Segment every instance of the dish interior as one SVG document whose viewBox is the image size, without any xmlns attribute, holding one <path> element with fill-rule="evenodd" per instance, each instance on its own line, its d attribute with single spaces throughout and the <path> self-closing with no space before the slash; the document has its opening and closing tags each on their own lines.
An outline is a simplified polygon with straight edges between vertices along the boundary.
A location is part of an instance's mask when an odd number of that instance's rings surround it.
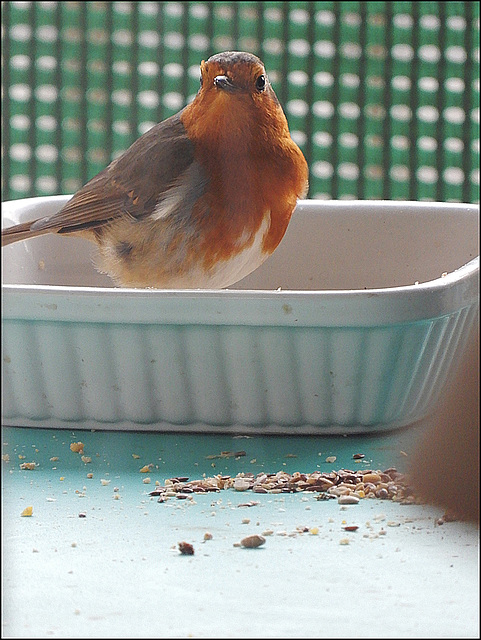
<svg viewBox="0 0 481 640">
<path fill-rule="evenodd" d="M 272 290 L 280 288 L 294 290 L 345 290 L 395 287 L 433 280 L 462 266 L 479 255 L 477 207 L 470 205 L 451 205 L 431 203 L 355 202 L 300 201 L 283 240 L 272 256 L 254 272 L 230 288 L 235 289 Z M 112 282 L 108 276 L 98 273 L 94 266 L 95 247 L 86 240 L 51 234 L 7 246 L 2 251 L 4 284 L 19 284 L 112 287 Z M 3 226 L 54 213 L 69 199 L 65 196 L 21 201 L 5 203 Z"/>
</svg>

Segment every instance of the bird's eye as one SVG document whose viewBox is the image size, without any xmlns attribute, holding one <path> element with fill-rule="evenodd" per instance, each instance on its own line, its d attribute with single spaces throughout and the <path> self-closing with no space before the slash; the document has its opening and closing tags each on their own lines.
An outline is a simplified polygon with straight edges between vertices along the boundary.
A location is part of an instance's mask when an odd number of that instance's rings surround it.
<svg viewBox="0 0 481 640">
<path fill-rule="evenodd" d="M 257 79 L 255 84 L 257 92 L 263 92 L 266 86 L 266 79 L 264 75 L 260 75 Z"/>
</svg>

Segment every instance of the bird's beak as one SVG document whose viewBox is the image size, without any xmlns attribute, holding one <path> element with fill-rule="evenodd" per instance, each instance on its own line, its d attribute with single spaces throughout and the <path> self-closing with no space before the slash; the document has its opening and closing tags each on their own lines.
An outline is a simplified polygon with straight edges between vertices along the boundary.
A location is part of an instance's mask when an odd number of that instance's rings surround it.
<svg viewBox="0 0 481 640">
<path fill-rule="evenodd" d="M 228 77 L 224 75 L 219 75 L 214 78 L 214 85 L 217 87 L 221 89 L 227 90 L 231 90 L 236 89 L 234 85 Z"/>
</svg>

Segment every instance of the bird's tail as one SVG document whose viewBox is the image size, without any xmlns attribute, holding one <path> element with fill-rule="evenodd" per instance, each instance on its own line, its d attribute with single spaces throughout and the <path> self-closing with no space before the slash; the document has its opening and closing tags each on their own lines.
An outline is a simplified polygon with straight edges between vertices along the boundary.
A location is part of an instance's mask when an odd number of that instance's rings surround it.
<svg viewBox="0 0 481 640">
<path fill-rule="evenodd" d="M 43 230 L 35 231 L 31 230 L 32 221 L 23 223 L 2 229 L 1 238 L 1 245 L 2 247 L 18 241 L 32 238 L 49 232 L 51 230 L 41 231 Z"/>
</svg>

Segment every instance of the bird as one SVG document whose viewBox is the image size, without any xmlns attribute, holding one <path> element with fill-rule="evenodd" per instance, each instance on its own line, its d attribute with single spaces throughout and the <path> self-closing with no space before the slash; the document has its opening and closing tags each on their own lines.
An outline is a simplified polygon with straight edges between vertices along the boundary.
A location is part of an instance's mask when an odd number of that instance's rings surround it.
<svg viewBox="0 0 481 640">
<path fill-rule="evenodd" d="M 298 200 L 306 196 L 308 188 L 308 165 L 302 152 L 291 136 L 285 114 L 268 78 L 264 64 L 255 54 L 240 51 L 228 51 L 215 54 L 200 63 L 200 87 L 193 100 L 177 113 L 150 128 L 125 151 L 77 191 L 57 213 L 2 229 L 2 246 L 50 233 L 88 238 L 97 246 L 96 269 L 109 276 L 117 287 L 175 289 L 223 289 L 239 281 L 260 266 L 276 249 L 285 233 Z"/>
</svg>

